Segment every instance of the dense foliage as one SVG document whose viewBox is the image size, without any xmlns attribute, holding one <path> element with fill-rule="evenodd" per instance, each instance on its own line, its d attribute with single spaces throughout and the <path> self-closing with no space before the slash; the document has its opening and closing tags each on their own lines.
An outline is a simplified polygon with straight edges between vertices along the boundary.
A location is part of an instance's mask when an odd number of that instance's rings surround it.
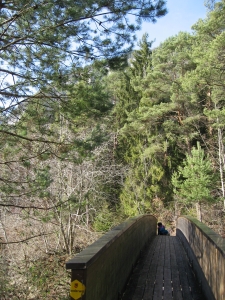
<svg viewBox="0 0 225 300">
<path fill-rule="evenodd" d="M 78 252 L 96 239 L 99 232 L 105 231 L 120 219 L 119 214 L 115 216 L 119 201 L 119 189 L 122 183 L 127 166 L 116 162 L 114 153 L 115 145 L 114 132 L 111 128 L 112 121 L 109 116 L 113 104 L 106 86 L 106 79 L 109 68 L 116 68 L 126 63 L 126 56 L 131 50 L 135 41 L 135 33 L 140 27 L 143 20 L 154 22 L 166 13 L 165 2 L 161 0 L 141 1 L 91 1 L 60 1 L 56 0 L 30 1 L 0 1 L 0 112 L 0 143 L 1 147 L 0 162 L 1 167 L 0 184 L 0 299 L 66 299 L 69 289 L 64 286 L 70 283 L 64 267 L 65 260 L 73 253 Z"/>
<path fill-rule="evenodd" d="M 123 82 L 119 90 L 115 82 L 114 96 L 118 103 L 114 108 L 114 113 L 118 127 L 118 154 L 129 167 L 125 182 L 120 194 L 121 207 L 126 215 L 135 215 L 139 213 L 151 212 L 163 216 L 163 207 L 165 211 L 165 217 L 169 215 L 171 220 L 181 213 L 193 214 L 210 225 L 214 223 L 216 229 L 223 235 L 224 209 L 224 172 L 225 168 L 224 159 L 224 105 L 223 101 L 224 87 L 224 63 L 223 59 L 224 43 L 223 15 L 225 2 L 221 1 L 215 4 L 205 20 L 199 20 L 193 27 L 193 34 L 182 32 L 175 36 L 168 39 L 155 49 L 150 49 L 152 43 L 148 43 L 146 34 L 142 39 L 139 50 L 134 51 L 129 61 L 129 65 L 122 73 L 116 76 Z M 195 153 L 199 154 L 198 161 Z M 111 77 L 115 81 L 115 74 Z M 209 216 L 209 211 L 214 216 Z"/>
</svg>

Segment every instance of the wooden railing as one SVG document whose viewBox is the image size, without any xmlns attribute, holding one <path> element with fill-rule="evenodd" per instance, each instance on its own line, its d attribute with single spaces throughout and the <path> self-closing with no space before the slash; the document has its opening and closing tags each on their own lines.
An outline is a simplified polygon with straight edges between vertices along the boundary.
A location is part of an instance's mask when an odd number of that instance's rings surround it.
<svg viewBox="0 0 225 300">
<path fill-rule="evenodd" d="M 118 300 L 122 294 L 133 268 L 145 246 L 150 243 L 156 234 L 157 228 L 157 221 L 155 217 L 151 215 L 144 215 L 130 219 L 109 231 L 98 240 L 66 263 L 66 268 L 72 270 L 71 275 L 71 299 L 88 300 Z M 201 282 L 201 288 L 207 300 L 225 300 L 225 240 L 206 226 L 192 217 L 183 216 L 178 218 L 177 223 L 177 236 L 182 242 L 191 264 L 199 282 Z"/>
<path fill-rule="evenodd" d="M 70 293 L 71 299 L 94 300 L 117 300 L 122 293 L 127 281 L 138 258 L 145 245 L 156 235 L 157 225 L 157 221 L 155 217 L 150 215 L 145 215 L 133 218 L 132 218 L 111 230 L 94 243 L 85 249 L 71 260 L 66 263 L 66 268 L 72 270 L 71 275 L 71 289 Z"/>
<path fill-rule="evenodd" d="M 202 285 L 202 289 L 205 295 L 206 299 L 225 300 L 225 240 L 223 238 L 208 227 L 194 218 L 187 216 L 183 216 L 178 218 L 177 223 L 177 235 L 181 240 L 191 263 L 194 271 Z"/>
</svg>

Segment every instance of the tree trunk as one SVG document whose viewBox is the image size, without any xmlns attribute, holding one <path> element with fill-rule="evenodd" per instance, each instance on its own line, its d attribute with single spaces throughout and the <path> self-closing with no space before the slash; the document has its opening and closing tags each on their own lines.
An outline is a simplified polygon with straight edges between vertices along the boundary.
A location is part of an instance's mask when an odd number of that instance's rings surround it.
<svg viewBox="0 0 225 300">
<path fill-rule="evenodd" d="M 197 202 L 196 205 L 197 218 L 201 223 L 202 221 L 202 216 L 201 207 L 201 203 L 199 202 Z"/>
<path fill-rule="evenodd" d="M 224 181 L 224 172 L 223 174 L 225 167 L 224 154 L 223 137 L 221 129 L 219 127 L 218 132 L 218 139 L 219 157 L 219 166 L 220 174 L 221 188 L 224 204 L 224 209 L 225 207 L 225 198 Z"/>
</svg>

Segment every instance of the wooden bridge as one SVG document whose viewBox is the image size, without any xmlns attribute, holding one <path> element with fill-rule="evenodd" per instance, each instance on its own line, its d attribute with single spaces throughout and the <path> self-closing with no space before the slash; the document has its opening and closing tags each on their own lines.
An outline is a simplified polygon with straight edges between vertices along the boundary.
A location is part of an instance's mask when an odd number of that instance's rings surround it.
<svg viewBox="0 0 225 300">
<path fill-rule="evenodd" d="M 225 240 L 203 224 L 191 217 L 180 217 L 177 222 L 176 236 L 156 236 L 156 218 L 150 215 L 143 215 L 129 220 L 117 226 L 76 256 L 66 264 L 67 269 L 71 269 L 71 289 L 70 293 L 71 299 L 92 300 L 157 300 L 161 299 L 170 300 L 174 299 L 181 300 L 187 300 L 191 299 L 198 300 L 225 300 Z"/>
<path fill-rule="evenodd" d="M 128 283 L 124 294 L 122 298 L 124 300 L 147 300 L 151 299 L 155 300 L 162 299 L 170 300 L 175 299 L 180 299 L 188 300 L 192 299 L 199 300 L 204 300 L 205 298 L 202 292 L 200 284 L 195 276 L 189 261 L 186 255 L 183 247 L 179 239 L 174 236 L 156 236 L 152 242 L 142 254 L 134 270 L 133 271 Z"/>
</svg>

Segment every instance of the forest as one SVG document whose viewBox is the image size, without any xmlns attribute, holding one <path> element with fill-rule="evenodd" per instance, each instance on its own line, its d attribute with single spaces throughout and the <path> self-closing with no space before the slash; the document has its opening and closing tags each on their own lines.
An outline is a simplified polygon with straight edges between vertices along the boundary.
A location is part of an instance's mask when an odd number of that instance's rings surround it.
<svg viewBox="0 0 225 300">
<path fill-rule="evenodd" d="M 192 215 L 225 238 L 225 151 L 224 147 L 225 113 L 225 0 L 208 2 L 207 17 L 192 25 L 193 33 L 182 32 L 169 38 L 155 48 L 146 32 L 135 49 L 135 34 L 140 28 L 143 21 L 155 22 L 167 13 L 166 4 L 163 0 L 140 1 L 128 0 L 124 1 L 90 0 L 79 1 L 43 0 L 39 1 L 11 0 L 0 1 L 0 146 L 0 299 L 53 299 L 64 300 L 69 299 L 70 274 L 65 269 L 65 262 L 114 226 L 132 216 L 149 213 L 163 221 L 169 230 L 173 233 L 177 217 L 181 215 Z"/>
</svg>

